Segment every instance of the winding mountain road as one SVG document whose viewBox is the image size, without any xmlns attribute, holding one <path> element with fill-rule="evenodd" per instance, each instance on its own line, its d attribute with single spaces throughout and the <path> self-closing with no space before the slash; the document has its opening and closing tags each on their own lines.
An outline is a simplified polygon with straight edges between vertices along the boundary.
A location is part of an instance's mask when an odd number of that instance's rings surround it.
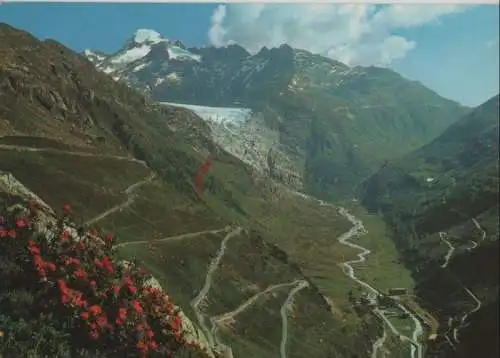
<svg viewBox="0 0 500 358">
<path fill-rule="evenodd" d="M 439 232 L 439 236 L 441 241 L 445 243 L 449 248 L 447 253 L 445 256 L 443 264 L 442 263 L 441 268 L 445 268 L 448 266 L 450 259 L 452 255 L 455 250 L 455 248 L 450 242 L 448 239 L 448 237 L 447 233 L 443 232 Z"/>
<path fill-rule="evenodd" d="M 275 289 L 288 285 L 296 284 L 281 307 L 280 312 L 282 319 L 282 337 L 280 345 L 280 358 L 286 358 L 286 346 L 288 338 L 287 310 L 295 295 L 309 285 L 306 281 L 300 280 L 292 283 L 277 284 L 254 296 L 242 304 L 235 310 L 216 317 L 209 318 L 213 326 L 218 322 L 233 317 L 249 307 L 262 295 Z M 218 268 L 226 249 L 228 240 L 241 233 L 242 228 L 238 227 L 228 233 L 222 241 L 217 256 L 209 263 L 204 285 L 198 294 L 191 303 L 201 327 L 206 333 L 212 347 L 217 343 L 223 346 L 218 340 L 217 335 L 212 333 L 215 329 L 209 330 L 206 324 L 205 315 L 199 308 L 200 303 L 206 298 L 211 287 L 213 275 Z M 343 208 L 339 208 L 339 213 L 348 219 L 354 226 L 337 240 L 342 244 L 361 251 L 358 255 L 358 259 L 344 262 L 340 264 L 346 275 L 359 284 L 367 289 L 373 294 L 379 294 L 378 290 L 367 283 L 357 278 L 352 265 L 364 262 L 371 251 L 359 245 L 348 242 L 351 238 L 368 233 L 360 221 Z M 96 154 L 92 153 L 61 150 L 52 148 L 37 148 L 12 145 L 0 144 L 0 149 L 30 152 L 48 152 L 74 156 L 106 158 L 134 162 L 147 167 L 145 162 L 132 157 Z M 148 177 L 127 187 L 124 192 L 127 196 L 126 201 L 107 210 L 86 222 L 86 225 L 100 221 L 106 217 L 131 205 L 136 197 L 136 191 L 156 178 L 155 172 Z M 421 327 L 417 318 L 410 312 L 410 316 L 416 322 L 417 326 L 413 333 L 413 340 L 400 334 L 390 322 L 382 311 L 378 310 L 378 313 L 395 334 L 404 339 L 415 343 L 420 357 L 421 347 L 416 341 L 421 333 Z M 203 231 L 178 235 L 158 240 L 155 242 L 186 239 L 209 233 L 218 233 L 229 230 L 225 229 Z M 374 342 L 372 357 L 375 358 L 378 351 L 385 341 L 386 333 L 384 329 L 384 335 Z M 303 198 L 313 200 L 324 206 L 326 205 L 336 207 L 323 201 L 295 191 L 290 191 Z M 149 240 L 136 241 L 117 244 L 115 247 L 137 244 L 147 244 Z M 481 302 L 467 289 L 470 295 L 478 301 L 478 306 L 463 317 L 464 323 L 468 315 L 478 310 Z M 413 349 L 411 357 L 416 357 Z"/>
<path fill-rule="evenodd" d="M 486 238 L 486 232 L 481 226 L 477 220 L 478 219 L 472 218 L 472 221 L 475 227 L 480 231 L 481 231 L 481 241 L 484 241 Z"/>
<path fill-rule="evenodd" d="M 461 318 L 459 326 L 456 327 L 453 331 L 453 337 L 456 343 L 459 343 L 459 336 L 460 330 L 466 326 L 466 321 L 469 316 L 474 313 L 478 311 L 482 306 L 482 302 L 475 295 L 471 290 L 464 286 L 463 288 L 467 293 L 474 301 L 476 305 L 473 309 L 465 313 Z"/>
<path fill-rule="evenodd" d="M 226 250 L 228 241 L 235 236 L 240 234 L 243 229 L 239 227 L 237 227 L 227 234 L 222 241 L 220 247 L 216 256 L 210 263 L 208 267 L 204 285 L 196 297 L 191 301 L 191 305 L 197 317 L 199 323 L 204 332 L 206 333 L 212 347 L 214 347 L 216 342 L 215 341 L 216 337 L 212 336 L 212 331 L 208 329 L 205 318 L 206 318 L 205 314 L 200 311 L 199 307 L 200 303 L 206 298 L 211 287 L 212 283 L 213 275 L 218 268 Z"/>
<path fill-rule="evenodd" d="M 287 311 L 295 295 L 301 290 L 309 286 L 308 282 L 302 280 L 290 291 L 285 301 L 281 307 L 280 313 L 282 320 L 282 336 L 280 346 L 280 358 L 287 358 L 286 349 L 287 344 L 288 340 L 288 322 Z"/>
<path fill-rule="evenodd" d="M 229 231 L 229 227 L 224 227 L 226 228 L 218 229 L 201 231 L 176 235 L 163 238 L 156 240 L 144 240 L 125 242 L 114 245 L 115 248 L 122 247 L 130 245 L 144 244 L 153 243 L 176 241 L 187 239 L 207 234 L 217 234 Z"/>
<path fill-rule="evenodd" d="M 21 152 L 41 152 L 54 153 L 72 156 L 89 157 L 104 158 L 116 160 L 122 160 L 139 164 L 147 168 L 147 162 L 131 157 L 125 156 L 109 155 L 75 151 L 57 149 L 53 148 L 44 148 L 30 147 L 14 145 L 0 144 L 0 149 L 20 151 Z M 117 205 L 109 209 L 84 223 L 85 225 L 89 225 L 101 220 L 106 217 L 117 211 L 123 210 L 126 207 L 130 206 L 135 201 L 135 191 L 141 187 L 149 183 L 156 178 L 156 173 L 152 173 L 147 178 L 131 185 L 125 189 L 124 193 L 127 195 L 127 200 L 123 203 Z"/>
<path fill-rule="evenodd" d="M 460 343 L 459 336 L 460 330 L 466 326 L 466 321 L 468 317 L 472 314 L 476 312 L 480 309 L 482 305 L 482 301 L 478 299 L 472 291 L 468 287 L 463 286 L 464 291 L 472 298 L 476 305 L 469 311 L 465 312 L 461 318 L 458 326 L 453 329 L 453 338 L 456 343 Z M 439 232 L 440 237 L 442 241 L 446 243 L 450 248 L 445 258 L 445 262 L 441 266 L 442 268 L 446 268 L 449 262 L 451 255 L 455 248 L 453 246 L 447 239 L 447 234 L 443 232 Z M 476 218 L 471 218 L 474 225 L 481 233 L 481 241 L 484 241 L 486 237 L 486 232 L 480 225 Z M 471 251 L 479 246 L 476 241 L 471 240 L 472 244 L 473 245 L 466 250 Z M 448 335 L 446 333 L 446 337 L 450 345 L 455 348 L 454 344 L 449 339 Z M 450 327 L 452 321 L 450 317 L 449 325 Z"/>
<path fill-rule="evenodd" d="M 156 177 L 156 173 L 151 173 L 151 175 L 146 178 L 127 187 L 124 192 L 128 196 L 125 202 L 118 204 L 95 217 L 89 220 L 84 223 L 85 225 L 89 225 L 99 221 L 112 214 L 118 211 L 120 211 L 129 206 L 133 203 L 136 197 L 135 192 L 137 190 L 141 187 L 153 181 Z"/>
<path fill-rule="evenodd" d="M 230 320 L 247 309 L 253 304 L 261 297 L 272 292 L 281 288 L 289 286 L 298 285 L 302 282 L 306 282 L 301 280 L 296 280 L 296 281 L 281 283 L 270 286 L 263 291 L 259 292 L 248 299 L 235 309 L 229 312 L 224 313 L 220 315 L 212 317 L 215 323 L 220 323 L 225 321 Z"/>
<path fill-rule="evenodd" d="M 351 214 L 344 207 L 338 207 L 339 214 L 345 217 L 353 225 L 350 230 L 343 234 L 337 239 L 339 243 L 349 247 L 360 251 L 357 255 L 359 259 L 346 261 L 338 265 L 343 269 L 346 275 L 354 281 L 368 290 L 372 296 L 377 296 L 381 293 L 375 288 L 366 282 L 356 277 L 354 269 L 351 265 L 365 262 L 367 257 L 371 251 L 359 245 L 349 242 L 352 238 L 363 235 L 368 233 L 361 221 Z M 409 314 L 409 317 L 415 322 L 415 328 L 412 334 L 412 339 L 400 333 L 385 315 L 383 311 L 377 308 L 373 312 L 382 319 L 396 336 L 403 340 L 408 341 L 411 345 L 411 358 L 423 358 L 423 350 L 422 345 L 418 342 L 418 338 L 423 334 L 423 328 L 420 322 L 416 316 L 400 303 L 397 303 L 399 307 Z M 289 192 L 304 199 L 312 200 L 317 202 L 322 206 L 330 206 L 336 208 L 334 205 L 300 192 L 288 189 Z M 376 354 L 385 340 L 381 337 L 373 343 L 372 350 L 372 358 L 375 358 L 373 351 Z"/>
<path fill-rule="evenodd" d="M 376 340 L 373 345 L 372 350 L 371 358 L 378 358 L 378 353 L 381 349 L 383 346 L 387 337 L 387 334 L 384 326 L 383 331 L 383 335 Z"/>
<path fill-rule="evenodd" d="M 66 150 L 51 148 L 44 148 L 30 147 L 14 145 L 0 144 L 0 149 L 20 151 L 21 152 L 44 152 L 61 154 L 73 156 L 105 158 L 110 159 L 121 160 L 138 163 L 144 166 L 147 166 L 146 162 L 135 158 L 134 157 L 113 155 L 98 154 L 87 152 L 74 151 Z"/>
<path fill-rule="evenodd" d="M 362 222 L 344 208 L 340 206 L 339 213 L 352 223 L 353 226 L 350 230 L 339 237 L 338 241 L 342 244 L 361 251 L 358 255 L 358 260 L 352 260 L 339 264 L 343 269 L 345 274 L 353 280 L 370 291 L 374 295 L 380 295 L 380 292 L 372 286 L 356 277 L 352 264 L 361 263 L 366 261 L 366 257 L 371 253 L 371 251 L 359 245 L 354 244 L 348 241 L 356 236 L 362 235 L 368 233 Z M 423 328 L 418 318 L 401 303 L 397 303 L 400 309 L 406 312 L 415 324 L 415 328 L 412 334 L 412 340 L 399 332 L 385 315 L 384 312 L 377 308 L 373 311 L 379 315 L 393 332 L 396 335 L 400 337 L 400 339 L 408 341 L 411 345 L 411 358 L 423 358 L 423 352 L 422 345 L 417 341 L 423 332 Z M 376 347 L 372 347 L 372 352 L 379 349 Z"/>
</svg>

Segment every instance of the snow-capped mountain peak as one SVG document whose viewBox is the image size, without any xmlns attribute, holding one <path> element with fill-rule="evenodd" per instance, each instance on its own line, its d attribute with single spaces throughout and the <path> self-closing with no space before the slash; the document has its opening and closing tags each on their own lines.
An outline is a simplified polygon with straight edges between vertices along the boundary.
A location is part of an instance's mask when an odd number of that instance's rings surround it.
<svg viewBox="0 0 500 358">
<path fill-rule="evenodd" d="M 134 34 L 134 35 L 133 39 L 135 43 L 140 44 L 155 44 L 161 42 L 166 42 L 169 40 L 164 38 L 161 34 L 153 30 L 149 29 L 138 29 Z"/>
<path fill-rule="evenodd" d="M 83 55 L 96 65 L 97 69 L 112 75 L 115 80 L 124 80 L 127 82 L 134 82 L 132 78 L 136 74 L 147 73 L 151 72 L 157 75 L 161 74 L 160 79 L 178 82 L 179 78 L 172 80 L 172 73 L 178 72 L 179 67 L 190 66 L 189 63 L 198 63 L 202 61 L 201 56 L 186 49 L 182 42 L 170 40 L 154 30 L 141 28 L 135 31 L 131 37 L 125 42 L 121 49 L 110 55 L 105 55 L 95 51 L 85 50 Z"/>
</svg>

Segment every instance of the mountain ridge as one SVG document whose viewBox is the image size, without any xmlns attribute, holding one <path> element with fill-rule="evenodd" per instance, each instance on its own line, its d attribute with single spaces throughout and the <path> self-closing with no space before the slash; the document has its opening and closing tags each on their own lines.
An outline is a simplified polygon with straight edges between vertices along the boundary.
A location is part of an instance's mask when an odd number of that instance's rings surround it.
<svg viewBox="0 0 500 358">
<path fill-rule="evenodd" d="M 499 160 L 498 156 L 499 108 L 500 95 L 496 95 L 454 123 L 438 137 L 422 148 L 386 165 L 364 183 L 359 193 L 364 205 L 372 211 L 381 212 L 390 228 L 406 265 L 412 270 L 416 283 L 416 291 L 422 305 L 433 312 L 440 322 L 437 341 L 430 345 L 430 351 L 440 351 L 451 357 L 467 357 L 480 350 L 483 357 L 494 357 L 498 355 L 498 349 L 493 338 L 498 334 L 498 312 L 492 308 L 498 305 L 499 293 L 498 278 L 498 240 Z M 483 338 L 478 335 L 478 330 L 487 333 Z"/>
<path fill-rule="evenodd" d="M 199 61 L 169 60 L 161 53 L 150 53 L 144 58 L 110 74 L 116 79 L 145 92 L 152 98 L 159 101 L 200 105 L 249 108 L 264 121 L 263 131 L 277 131 L 279 147 L 285 162 L 293 163 L 291 171 L 299 178 L 306 192 L 325 198 L 344 196 L 359 183 L 359 178 L 367 177 L 385 160 L 402 155 L 430 141 L 469 109 L 450 100 L 446 100 L 424 86 L 406 79 L 389 69 L 373 67 L 350 67 L 329 58 L 285 45 L 271 49 L 264 48 L 252 55 L 236 44 L 221 48 L 208 47 L 189 50 L 200 56 Z M 276 178 L 286 176 L 287 169 Z M 98 68 L 104 65 L 97 63 Z"/>
<path fill-rule="evenodd" d="M 104 230 L 115 234 L 119 244 L 118 255 L 125 260 L 135 258 L 149 268 L 161 284 L 195 324 L 198 320 L 191 302 L 206 281 L 207 267 L 217 255 L 224 239 L 220 234 L 209 234 L 231 224 L 256 229 L 231 239 L 224 255 L 224 270 L 218 270 L 225 279 L 214 278 L 210 291 L 209 306 L 199 305 L 206 317 L 232 310 L 261 290 L 290 278 L 290 282 L 310 278 L 309 288 L 302 289 L 290 309 L 288 324 L 294 326 L 285 339 L 295 348 L 288 354 L 326 356 L 335 351 L 347 356 L 362 355 L 371 349 L 371 341 L 377 334 L 379 322 L 374 318 L 359 319 L 346 297 L 352 283 L 332 261 L 340 260 L 345 251 L 332 239 L 350 228 L 350 224 L 335 209 L 300 195 L 260 174 L 213 142 L 206 122 L 191 111 L 157 103 L 96 69 L 88 60 L 53 40 L 39 41 L 27 33 L 2 24 L 0 28 L 0 159 L 3 171 L 8 172 L 55 210 L 69 203 L 73 208 L 72 217 L 77 226 L 98 225 Z M 282 336 L 280 308 L 288 298 L 281 293 L 275 298 L 258 300 L 238 321 L 238 329 L 224 326 L 220 328 L 223 339 L 242 355 L 257 358 L 279 352 Z M 205 178 L 205 192 L 198 193 L 193 184 L 193 177 L 210 154 L 217 157 Z M 336 314 L 325 305 L 325 296 L 335 302 Z M 1 329 L 8 335 L 14 335 L 11 324 L 2 324 Z M 311 247 L 309 237 L 314 237 L 317 244 Z M 304 339 L 315 344 L 302 345 Z M 312 259 L 327 254 L 324 260 Z"/>
</svg>

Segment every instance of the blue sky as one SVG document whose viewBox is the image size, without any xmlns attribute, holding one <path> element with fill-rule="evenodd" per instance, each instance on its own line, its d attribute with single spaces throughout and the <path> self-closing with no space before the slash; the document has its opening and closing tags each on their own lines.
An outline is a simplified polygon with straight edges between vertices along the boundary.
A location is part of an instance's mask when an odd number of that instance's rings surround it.
<svg viewBox="0 0 500 358">
<path fill-rule="evenodd" d="M 0 6 L 0 21 L 28 31 L 41 39 L 52 38 L 77 51 L 88 48 L 110 52 L 116 51 L 139 28 L 151 28 L 172 39 L 179 39 L 189 46 L 222 45 L 234 40 L 253 52 L 264 45 L 272 46 L 287 42 L 294 46 L 329 55 L 353 65 L 385 65 L 413 80 L 417 80 L 444 96 L 468 105 L 480 104 L 499 91 L 499 71 L 498 42 L 499 10 L 497 5 L 483 5 L 465 9 L 454 6 L 434 5 L 407 7 L 341 7 L 329 4 L 327 9 L 312 5 L 230 5 L 221 8 L 214 4 L 98 4 L 6 3 Z"/>
</svg>

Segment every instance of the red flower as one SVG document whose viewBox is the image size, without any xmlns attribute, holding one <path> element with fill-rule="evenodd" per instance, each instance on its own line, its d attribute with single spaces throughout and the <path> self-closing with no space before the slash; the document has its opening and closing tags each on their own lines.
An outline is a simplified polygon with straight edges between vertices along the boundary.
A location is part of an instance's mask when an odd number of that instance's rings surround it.
<svg viewBox="0 0 500 358">
<path fill-rule="evenodd" d="M 132 286 L 128 286 L 128 288 L 131 294 L 134 295 L 137 293 L 137 288 L 135 286 L 131 285 Z"/>
<path fill-rule="evenodd" d="M 65 281 L 61 279 L 60 278 L 57 282 L 59 287 L 62 292 L 64 292 L 68 290 L 67 285 Z"/>
<path fill-rule="evenodd" d="M 64 215 L 68 215 L 71 211 L 71 206 L 69 204 L 65 204 L 63 207 L 63 213 Z"/>
<path fill-rule="evenodd" d="M 30 252 L 34 255 L 40 255 L 40 250 L 36 243 L 34 241 L 30 240 L 28 243 L 28 248 Z"/>
<path fill-rule="evenodd" d="M 148 347 L 142 340 L 137 343 L 137 348 L 141 351 L 147 351 Z"/>
<path fill-rule="evenodd" d="M 99 316 L 96 322 L 99 327 L 104 328 L 108 325 L 108 321 L 106 316 Z"/>
<path fill-rule="evenodd" d="M 16 220 L 16 227 L 20 229 L 26 227 L 27 223 L 27 220 L 23 218 L 24 219 L 20 219 Z"/>
<path fill-rule="evenodd" d="M 64 242 L 69 241 L 70 233 L 68 230 L 64 230 L 61 234 L 60 240 Z"/>
<path fill-rule="evenodd" d="M 128 286 L 133 285 L 134 283 L 131 277 L 130 276 L 126 276 L 124 280 L 124 284 Z"/>
<path fill-rule="evenodd" d="M 152 350 L 157 351 L 158 349 L 158 345 L 156 341 L 152 340 L 149 342 L 149 346 Z"/>
<path fill-rule="evenodd" d="M 105 241 L 108 243 L 112 243 L 113 239 L 113 238 L 112 234 L 109 234 L 105 236 Z"/>
<path fill-rule="evenodd" d="M 115 286 L 114 284 L 113 289 L 114 294 L 115 294 L 117 295 L 120 291 L 121 290 L 120 286 L 116 285 Z"/>
<path fill-rule="evenodd" d="M 119 308 L 118 317 L 120 320 L 125 321 L 125 320 L 127 316 L 127 312 L 126 308 Z"/>
<path fill-rule="evenodd" d="M 76 270 L 74 273 L 75 277 L 79 279 L 84 279 L 88 276 L 87 275 L 86 271 L 80 268 L 81 269 Z"/>
<path fill-rule="evenodd" d="M 80 314 L 80 318 L 84 320 L 88 320 L 89 318 L 89 314 L 88 312 L 84 312 Z"/>
<path fill-rule="evenodd" d="M 143 313 L 143 309 L 139 301 L 138 300 L 134 300 L 132 303 L 132 306 L 134 309 L 138 314 L 142 314 Z"/>
<path fill-rule="evenodd" d="M 154 337 L 154 332 L 152 330 L 148 330 L 146 333 L 146 337 L 150 339 L 153 337 Z"/>
<path fill-rule="evenodd" d="M 56 270 L 56 265 L 54 263 L 50 262 L 45 262 L 45 267 L 48 271 L 53 272 Z"/>
<path fill-rule="evenodd" d="M 89 313 L 90 313 L 96 316 L 101 314 L 102 312 L 102 310 L 100 306 L 98 305 L 93 305 L 88 309 Z"/>
<path fill-rule="evenodd" d="M 8 235 L 8 231 L 4 229 L 0 229 L 0 237 L 6 237 Z"/>
<path fill-rule="evenodd" d="M 99 333 L 95 330 L 91 330 L 89 333 L 89 337 L 93 340 L 95 340 L 99 338 Z"/>
<path fill-rule="evenodd" d="M 13 230 L 9 230 L 11 231 L 8 231 L 7 235 L 12 238 L 15 238 L 16 236 L 16 232 Z"/>
<path fill-rule="evenodd" d="M 173 331 L 179 331 L 183 322 L 182 317 L 178 315 L 177 315 L 171 320 L 170 324 Z"/>
</svg>

